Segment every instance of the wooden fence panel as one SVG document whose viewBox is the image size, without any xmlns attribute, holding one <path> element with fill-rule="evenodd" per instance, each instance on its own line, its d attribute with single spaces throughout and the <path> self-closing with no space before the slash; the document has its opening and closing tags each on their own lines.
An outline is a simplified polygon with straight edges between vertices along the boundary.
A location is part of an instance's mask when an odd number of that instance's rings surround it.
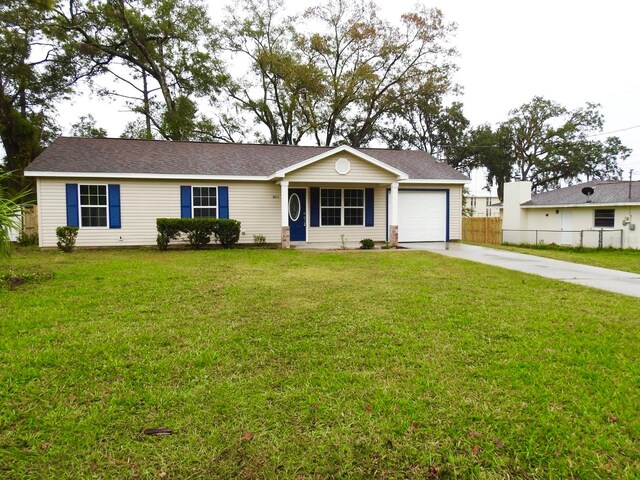
<svg viewBox="0 0 640 480">
<path fill-rule="evenodd" d="M 34 207 L 27 208 L 23 210 L 22 228 L 24 233 L 29 235 L 38 233 L 38 206 L 32 206 Z"/>
<path fill-rule="evenodd" d="M 462 225 L 462 240 L 473 243 L 488 244 L 500 245 L 502 236 L 502 219 L 498 217 L 464 217 Z"/>
</svg>

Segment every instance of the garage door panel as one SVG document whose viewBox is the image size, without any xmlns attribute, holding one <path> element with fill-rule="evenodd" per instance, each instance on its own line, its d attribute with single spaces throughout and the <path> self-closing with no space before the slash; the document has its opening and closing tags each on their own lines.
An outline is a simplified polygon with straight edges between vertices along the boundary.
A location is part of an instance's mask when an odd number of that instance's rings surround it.
<svg viewBox="0 0 640 480">
<path fill-rule="evenodd" d="M 405 191 L 399 190 L 398 218 L 399 242 L 446 241 L 447 221 L 447 201 L 446 192 L 438 191 Z"/>
</svg>

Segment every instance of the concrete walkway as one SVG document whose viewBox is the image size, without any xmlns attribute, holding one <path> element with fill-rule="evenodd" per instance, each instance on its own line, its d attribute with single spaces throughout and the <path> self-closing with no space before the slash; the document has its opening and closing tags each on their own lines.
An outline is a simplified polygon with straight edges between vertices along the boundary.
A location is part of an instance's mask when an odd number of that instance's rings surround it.
<svg viewBox="0 0 640 480">
<path fill-rule="evenodd" d="M 640 297 L 640 274 L 631 273 L 585 265 L 551 259 L 538 256 L 458 243 L 408 243 L 399 245 L 405 248 L 417 250 L 425 250 L 452 257 L 464 259 L 504 268 L 600 289 L 632 296 Z"/>
</svg>

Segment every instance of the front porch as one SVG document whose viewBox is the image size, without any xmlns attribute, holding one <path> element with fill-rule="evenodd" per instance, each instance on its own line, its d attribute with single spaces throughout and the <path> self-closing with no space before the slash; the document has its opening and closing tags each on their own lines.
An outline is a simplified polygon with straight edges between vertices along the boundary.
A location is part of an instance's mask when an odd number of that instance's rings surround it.
<svg viewBox="0 0 640 480">
<path fill-rule="evenodd" d="M 280 183 L 281 227 L 281 248 L 289 248 L 293 245 L 311 245 L 315 244 L 336 245 L 352 245 L 357 248 L 361 239 L 370 238 L 377 242 L 389 241 L 390 245 L 395 247 L 398 243 L 398 183 L 374 184 L 324 183 L 319 185 L 283 180 Z"/>
</svg>

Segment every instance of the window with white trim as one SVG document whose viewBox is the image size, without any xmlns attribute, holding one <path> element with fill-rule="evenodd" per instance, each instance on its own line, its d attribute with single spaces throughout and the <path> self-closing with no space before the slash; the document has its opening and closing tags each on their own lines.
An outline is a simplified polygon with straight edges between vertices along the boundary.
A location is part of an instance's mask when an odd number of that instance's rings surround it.
<svg viewBox="0 0 640 480">
<path fill-rule="evenodd" d="M 80 208 L 80 227 L 108 227 L 108 210 L 107 185 L 79 185 L 80 200 L 79 204 Z"/>
<path fill-rule="evenodd" d="M 364 226 L 364 210 L 365 206 L 364 197 L 364 189 L 320 189 L 320 218 L 322 226 Z"/>
<path fill-rule="evenodd" d="M 193 218 L 218 218 L 217 197 L 217 187 L 197 187 L 192 187 L 193 213 Z"/>
<path fill-rule="evenodd" d="M 613 228 L 615 224 L 615 209 L 604 209 L 598 210 L 598 209 L 594 211 L 594 227 Z"/>
</svg>

